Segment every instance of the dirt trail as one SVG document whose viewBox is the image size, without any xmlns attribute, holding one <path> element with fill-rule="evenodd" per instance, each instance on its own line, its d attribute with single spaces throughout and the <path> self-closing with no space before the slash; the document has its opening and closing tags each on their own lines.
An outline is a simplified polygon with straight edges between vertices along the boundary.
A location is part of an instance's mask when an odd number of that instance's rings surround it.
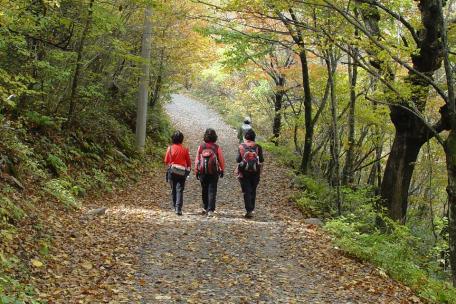
<svg viewBox="0 0 456 304">
<path fill-rule="evenodd" d="M 114 189 L 113 193 L 96 198 L 88 198 L 81 210 L 75 213 L 63 209 L 49 218 L 55 228 L 50 235 L 53 240 L 52 253 L 46 261 L 46 267 L 34 267 L 33 282 L 39 292 L 39 297 L 49 303 L 419 303 L 408 289 L 393 281 L 373 267 L 346 257 L 331 245 L 329 238 L 320 229 L 304 224 L 301 215 L 288 198 L 292 191 L 286 170 L 277 164 L 267 154 L 265 172 L 260 183 L 256 213 L 253 220 L 243 219 L 244 209 L 239 185 L 232 173 L 235 165 L 234 159 L 237 146 L 236 132 L 222 121 L 218 115 L 199 102 L 176 94 L 167 109 L 176 127 L 183 131 L 193 156 L 206 127 L 214 127 L 219 135 L 219 142 L 224 150 L 228 165 L 225 178 L 220 179 L 216 217 L 210 219 L 199 214 L 201 204 L 200 185 L 194 177 L 189 180 L 185 194 L 183 216 L 176 216 L 170 206 L 170 190 L 164 179 L 164 168 L 160 167 L 145 173 L 136 184 L 126 189 Z M 88 210 L 101 206 L 109 208 L 105 215 L 91 219 L 86 216 Z"/>
<path fill-rule="evenodd" d="M 304 224 L 298 211 L 287 201 L 291 192 L 286 171 L 274 163 L 270 157 L 266 158 L 266 175 L 261 178 L 255 218 L 251 220 L 243 219 L 244 211 L 239 184 L 233 174 L 237 144 L 236 131 L 225 123 L 219 115 L 201 103 L 181 95 L 174 95 L 172 103 L 167 106 L 167 110 L 175 126 L 185 134 L 185 144 L 190 147 L 192 158 L 207 126 L 216 129 L 227 160 L 226 177 L 220 180 L 217 202 L 217 214 L 213 219 L 199 215 L 201 204 L 199 183 L 193 176 L 187 184 L 184 199 L 184 216 L 178 217 L 171 211 L 169 198 L 160 202 L 160 211 L 155 219 L 156 230 L 141 252 L 141 275 L 143 303 L 366 303 L 408 303 L 412 295 L 403 287 L 384 277 L 373 267 L 353 261 L 343 256 L 332 247 L 327 237 L 321 232 Z"/>
</svg>

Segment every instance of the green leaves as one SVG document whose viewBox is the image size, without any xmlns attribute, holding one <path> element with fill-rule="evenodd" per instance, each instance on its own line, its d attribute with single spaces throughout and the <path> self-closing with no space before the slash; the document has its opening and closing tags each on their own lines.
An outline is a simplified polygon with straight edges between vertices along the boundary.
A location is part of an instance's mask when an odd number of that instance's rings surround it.
<svg viewBox="0 0 456 304">
<path fill-rule="evenodd" d="M 68 169 L 66 165 L 58 156 L 51 154 L 49 154 L 47 159 L 46 161 L 48 164 L 53 170 L 55 172 L 60 176 L 61 175 L 66 174 Z"/>
<path fill-rule="evenodd" d="M 79 203 L 75 197 L 71 190 L 72 188 L 72 184 L 66 180 L 60 179 L 53 179 L 45 183 L 45 191 L 46 191 L 66 207 L 69 208 L 76 208 L 80 207 Z"/>
</svg>

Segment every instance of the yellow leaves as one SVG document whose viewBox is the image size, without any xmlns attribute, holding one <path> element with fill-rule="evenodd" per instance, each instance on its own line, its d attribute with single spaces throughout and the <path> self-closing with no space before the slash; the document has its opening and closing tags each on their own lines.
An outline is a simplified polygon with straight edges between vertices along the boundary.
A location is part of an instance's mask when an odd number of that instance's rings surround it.
<svg viewBox="0 0 456 304">
<path fill-rule="evenodd" d="M 198 289 L 200 285 L 201 284 L 197 281 L 196 280 L 192 281 L 192 282 L 189 287 L 191 288 L 189 289 Z"/>
<path fill-rule="evenodd" d="M 60 6 L 60 0 L 47 0 L 43 1 L 45 4 L 51 7 L 54 7 L 59 8 Z"/>
<path fill-rule="evenodd" d="M 93 266 L 89 261 L 84 261 L 81 265 L 81 267 L 85 269 L 86 270 L 90 270 L 94 267 Z"/>
<path fill-rule="evenodd" d="M 156 295 L 155 298 L 155 300 L 171 300 L 171 297 L 168 295 Z"/>
<path fill-rule="evenodd" d="M 229 256 L 225 255 L 223 256 L 222 256 L 221 260 L 225 263 L 229 263 L 231 259 Z"/>
<path fill-rule="evenodd" d="M 32 259 L 31 262 L 32 265 L 37 268 L 43 267 L 44 265 L 41 261 L 36 259 Z"/>
<path fill-rule="evenodd" d="M 407 299 L 413 303 L 421 303 L 421 301 L 419 297 L 415 296 L 412 296 Z"/>
<path fill-rule="evenodd" d="M 385 278 L 389 277 L 388 276 L 384 270 L 382 269 L 378 269 L 378 273 L 381 277 Z"/>
</svg>

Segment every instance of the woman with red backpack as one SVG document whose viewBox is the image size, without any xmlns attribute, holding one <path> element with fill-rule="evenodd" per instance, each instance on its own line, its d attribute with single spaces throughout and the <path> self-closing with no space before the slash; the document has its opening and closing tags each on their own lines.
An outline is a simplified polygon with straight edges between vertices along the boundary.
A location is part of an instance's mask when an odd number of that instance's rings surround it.
<svg viewBox="0 0 456 304">
<path fill-rule="evenodd" d="M 216 143 L 218 137 L 214 129 L 209 128 L 205 131 L 204 138 L 204 143 L 198 147 L 197 154 L 195 161 L 195 170 L 196 178 L 201 181 L 203 208 L 202 214 L 212 217 L 216 207 L 216 199 L 218 179 L 223 178 L 225 166 L 225 163 L 222 150 Z"/>
<path fill-rule="evenodd" d="M 262 147 L 255 142 L 256 135 L 253 129 L 249 129 L 245 134 L 243 143 L 239 147 L 237 159 L 238 166 L 237 170 L 239 179 L 241 184 L 242 191 L 244 194 L 244 200 L 246 212 L 245 217 L 248 218 L 252 218 L 255 207 L 256 195 L 256 190 L 259 183 L 262 165 L 264 161 Z"/>
<path fill-rule="evenodd" d="M 183 194 L 185 186 L 185 182 L 187 177 L 191 171 L 191 162 L 188 148 L 184 147 L 182 144 L 184 139 L 184 135 L 180 131 L 176 131 L 172 136 L 172 145 L 168 147 L 164 161 L 168 168 L 166 177 L 166 181 L 170 183 L 172 191 L 172 201 L 174 210 L 178 216 L 182 215 L 183 199 Z"/>
</svg>

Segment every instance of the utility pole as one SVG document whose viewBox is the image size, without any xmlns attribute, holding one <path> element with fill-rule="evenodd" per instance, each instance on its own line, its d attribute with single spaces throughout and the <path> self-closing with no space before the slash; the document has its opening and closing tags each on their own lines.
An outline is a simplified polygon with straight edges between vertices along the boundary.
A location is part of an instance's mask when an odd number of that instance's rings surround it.
<svg viewBox="0 0 456 304">
<path fill-rule="evenodd" d="M 144 28 L 141 53 L 142 63 L 142 74 L 140 79 L 139 90 L 137 105 L 136 134 L 136 145 L 139 151 L 143 151 L 144 150 L 146 135 L 147 115 L 148 97 L 150 73 L 151 40 L 152 38 L 152 9 L 150 4 L 146 4 L 144 22 Z"/>
</svg>

